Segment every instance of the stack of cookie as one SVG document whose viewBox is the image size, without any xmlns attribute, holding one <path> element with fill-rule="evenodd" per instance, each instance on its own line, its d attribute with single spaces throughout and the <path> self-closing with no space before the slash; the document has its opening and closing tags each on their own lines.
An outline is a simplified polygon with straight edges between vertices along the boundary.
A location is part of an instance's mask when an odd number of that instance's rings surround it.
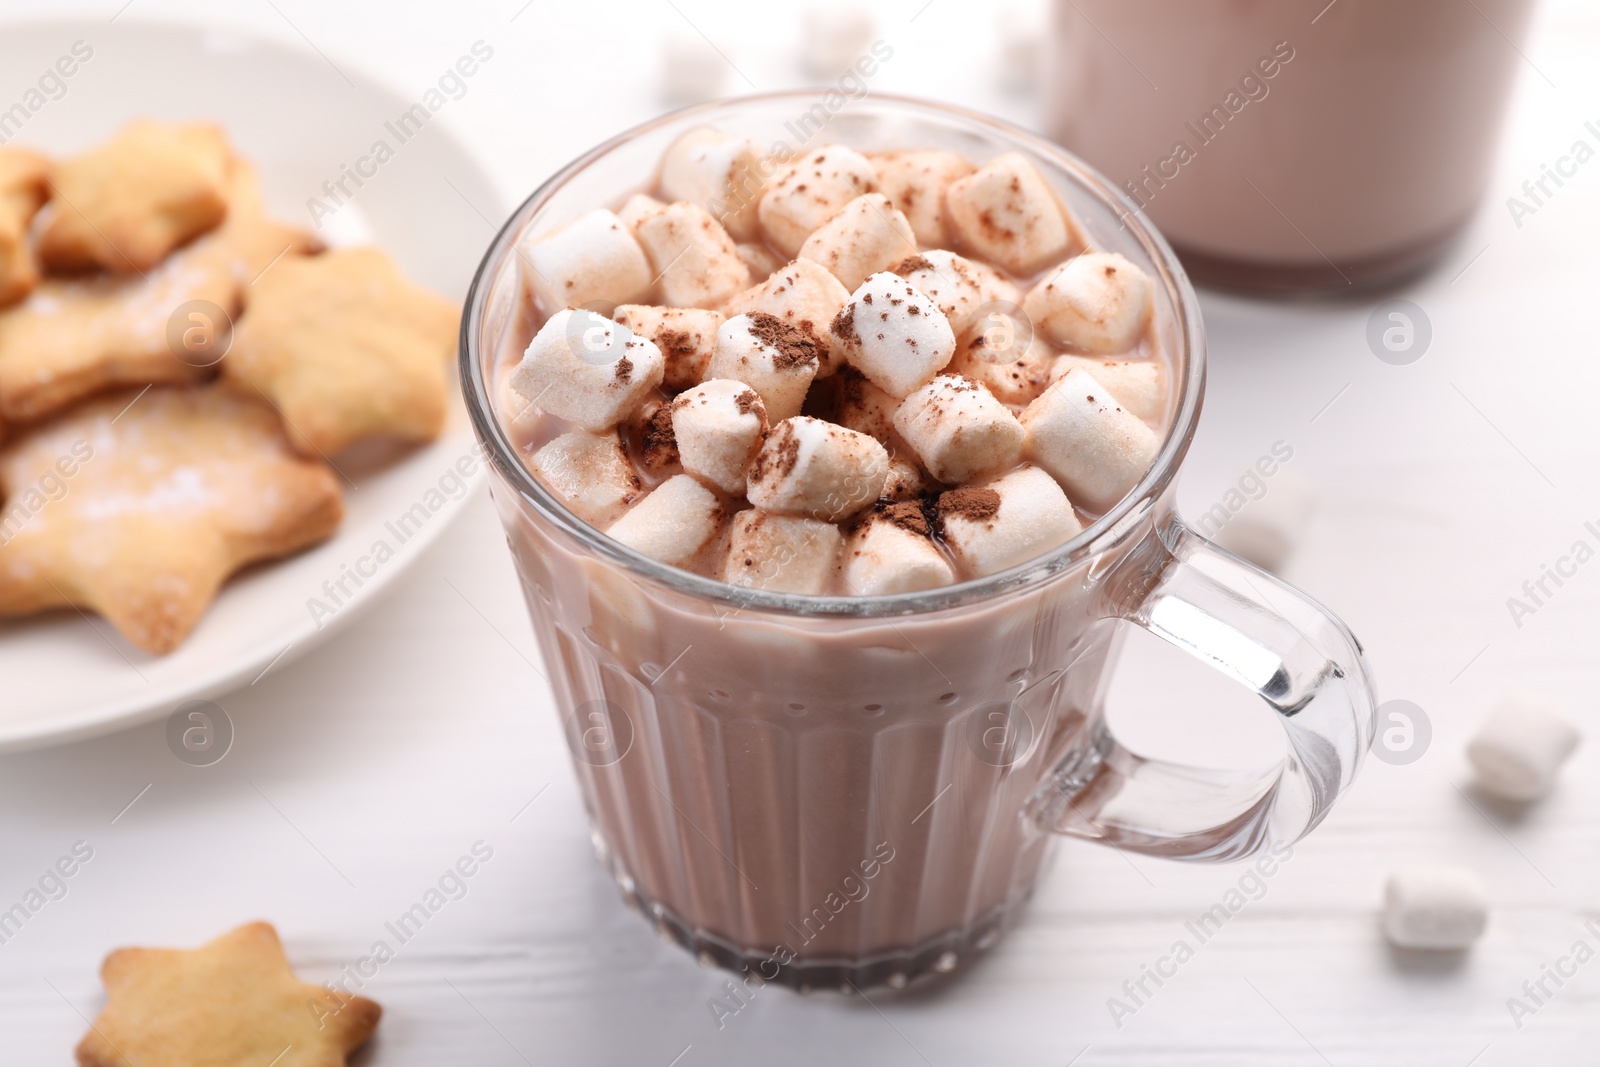
<svg viewBox="0 0 1600 1067">
<path fill-rule="evenodd" d="M 18 148 L 0 147 L 0 618 L 68 607 L 97 611 L 142 650 L 164 654 L 183 642 L 224 580 L 244 565 L 294 552 L 330 537 L 343 513 L 337 455 L 359 441 L 428 441 L 441 433 L 447 414 L 449 361 L 459 320 L 457 307 L 408 283 L 383 251 L 365 248 L 326 252 L 314 237 L 266 218 L 256 175 L 215 125 L 138 122 L 84 155 L 58 162 Z"/>
</svg>

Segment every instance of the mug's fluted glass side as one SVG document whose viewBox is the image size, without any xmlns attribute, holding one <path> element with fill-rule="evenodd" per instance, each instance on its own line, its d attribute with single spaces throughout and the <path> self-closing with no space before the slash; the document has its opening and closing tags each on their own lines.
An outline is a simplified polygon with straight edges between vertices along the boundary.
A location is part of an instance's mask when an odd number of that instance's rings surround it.
<svg viewBox="0 0 1600 1067">
<path fill-rule="evenodd" d="M 588 554 L 524 507 L 513 488 L 498 480 L 494 489 L 573 753 L 596 841 L 630 903 L 652 916 L 662 931 L 718 962 L 800 986 L 899 983 L 928 970 L 949 970 L 992 941 L 1030 893 L 1050 838 L 1022 813 L 1045 769 L 1071 750 L 1095 704 L 1111 640 L 1101 588 L 1087 564 L 1007 596 L 941 613 L 886 619 L 799 618 L 716 604 L 643 582 Z"/>
</svg>

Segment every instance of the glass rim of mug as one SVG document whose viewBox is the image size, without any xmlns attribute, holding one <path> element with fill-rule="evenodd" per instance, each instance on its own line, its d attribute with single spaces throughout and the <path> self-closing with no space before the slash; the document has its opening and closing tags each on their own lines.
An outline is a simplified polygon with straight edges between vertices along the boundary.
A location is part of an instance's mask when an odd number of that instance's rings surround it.
<svg viewBox="0 0 1600 1067">
<path fill-rule="evenodd" d="M 1121 542 L 1139 528 L 1139 521 L 1174 478 L 1191 441 L 1204 390 L 1206 348 L 1198 300 L 1186 272 L 1166 240 L 1141 217 L 1140 209 L 1107 178 L 1058 144 L 996 117 L 955 105 L 900 94 L 873 93 L 850 105 L 856 110 L 885 106 L 929 118 L 966 124 L 1028 153 L 1066 175 L 1079 192 L 1092 196 L 1117 215 L 1156 269 L 1155 282 L 1165 288 L 1175 314 L 1179 351 L 1172 354 L 1174 371 L 1182 374 L 1182 397 L 1156 458 L 1139 482 L 1116 504 L 1070 540 L 1044 554 L 994 574 L 918 592 L 881 595 L 805 595 L 737 586 L 656 561 L 615 541 L 571 512 L 527 468 L 496 414 L 481 355 L 480 338 L 491 285 L 528 221 L 560 190 L 601 159 L 645 133 L 695 118 L 707 119 L 754 104 L 815 102 L 819 90 L 779 90 L 733 97 L 673 110 L 630 128 L 588 150 L 546 179 L 512 212 L 487 249 L 467 293 L 461 327 L 459 357 L 464 398 L 472 424 L 492 463 L 535 511 L 592 552 L 657 585 L 742 610 L 808 617 L 868 618 L 925 614 L 958 607 L 1038 584 Z"/>
</svg>

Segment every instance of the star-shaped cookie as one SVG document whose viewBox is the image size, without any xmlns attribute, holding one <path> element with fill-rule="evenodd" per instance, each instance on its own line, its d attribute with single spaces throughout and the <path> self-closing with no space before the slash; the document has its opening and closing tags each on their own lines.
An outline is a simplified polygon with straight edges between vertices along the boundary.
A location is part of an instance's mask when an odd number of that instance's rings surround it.
<svg viewBox="0 0 1600 1067">
<path fill-rule="evenodd" d="M 244 925 L 194 950 L 128 948 L 112 951 L 100 968 L 108 1002 L 75 1051 L 79 1067 L 286 1067 L 345 1067 L 347 1056 L 372 1034 L 381 1016 L 381 1006 L 365 997 L 342 994 L 297 980 L 273 926 L 258 922 Z"/>
<path fill-rule="evenodd" d="M 107 143 L 59 164 L 51 180 L 55 199 L 39 240 L 38 257 L 52 270 L 102 269 L 131 275 L 150 270 L 176 248 L 219 225 L 228 211 L 228 171 L 232 152 L 221 128 L 201 123 L 179 125 L 145 121 L 131 124 Z"/>
<path fill-rule="evenodd" d="M 368 436 L 430 441 L 442 430 L 447 415 L 449 358 L 457 343 L 458 307 L 406 281 L 386 254 L 373 248 L 354 248 L 281 262 L 252 288 L 248 312 L 240 322 L 230 351 L 222 365 L 225 378 L 259 390 L 280 408 L 295 443 L 309 454 L 330 455 Z"/>
<path fill-rule="evenodd" d="M 12 147 L 0 147 L 0 308 L 6 307 L 25 297 L 38 282 L 38 269 L 28 242 L 29 227 L 34 216 L 48 199 L 49 160 L 34 153 Z"/>
<path fill-rule="evenodd" d="M 119 385 L 193 382 L 211 373 L 203 368 L 216 359 L 208 350 L 228 337 L 229 321 L 238 314 L 253 279 L 279 259 L 320 249 L 315 239 L 264 217 L 257 177 L 248 165 L 236 160 L 231 171 L 229 219 L 223 226 L 180 250 L 144 276 L 101 274 L 83 278 L 47 279 L 24 302 L 0 313 L 0 415 L 17 422 L 40 419 L 96 392 Z"/>
<path fill-rule="evenodd" d="M 329 537 L 343 516 L 339 485 L 326 464 L 295 455 L 285 439 L 278 416 L 269 405 L 218 384 L 187 388 L 153 387 L 142 395 L 134 389 L 97 399 L 19 435 L 0 454 L 0 618 L 74 606 L 99 612 L 136 646 L 157 655 L 173 650 L 192 629 L 223 582 L 245 564 L 289 554 Z"/>
</svg>

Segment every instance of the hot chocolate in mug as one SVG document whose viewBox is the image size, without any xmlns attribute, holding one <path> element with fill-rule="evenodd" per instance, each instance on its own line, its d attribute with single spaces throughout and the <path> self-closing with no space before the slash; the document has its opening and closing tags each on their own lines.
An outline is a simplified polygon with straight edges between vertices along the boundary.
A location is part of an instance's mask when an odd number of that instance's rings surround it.
<svg viewBox="0 0 1600 1067">
<path fill-rule="evenodd" d="M 1306 595 L 1201 539 L 1176 512 L 1174 484 L 1201 412 L 1206 344 L 1195 295 L 1167 243 L 1135 217 L 1113 185 L 1055 144 L 974 113 L 880 94 L 847 101 L 818 124 L 815 95 L 777 93 L 681 111 L 621 135 L 562 169 L 519 208 L 490 247 L 468 300 L 460 362 L 468 406 L 492 468 L 492 487 L 549 673 L 598 850 L 630 904 L 703 961 L 797 987 L 901 986 L 925 974 L 951 971 L 994 943 L 1026 903 L 1054 835 L 1063 834 L 1151 855 L 1222 862 L 1296 840 L 1318 824 L 1355 775 L 1375 728 L 1373 686 L 1360 646 L 1341 621 Z M 1156 462 L 1128 496 L 1067 543 L 1030 562 L 987 577 L 917 593 L 882 596 L 801 596 L 733 586 L 644 558 L 576 518 L 529 472 L 502 405 L 504 374 L 541 323 L 523 296 L 516 243 L 642 189 L 677 136 L 707 124 L 781 153 L 837 142 L 868 151 L 915 148 L 953 149 L 979 164 L 1013 150 L 1029 157 L 1100 249 L 1123 253 L 1155 281 L 1154 336 L 1171 368 L 1168 428 Z M 1121 636 L 1131 623 L 1191 653 L 1254 693 L 1289 735 L 1283 763 L 1261 772 L 1221 772 L 1145 758 L 1121 745 L 1106 726 L 1103 699 Z"/>
</svg>

